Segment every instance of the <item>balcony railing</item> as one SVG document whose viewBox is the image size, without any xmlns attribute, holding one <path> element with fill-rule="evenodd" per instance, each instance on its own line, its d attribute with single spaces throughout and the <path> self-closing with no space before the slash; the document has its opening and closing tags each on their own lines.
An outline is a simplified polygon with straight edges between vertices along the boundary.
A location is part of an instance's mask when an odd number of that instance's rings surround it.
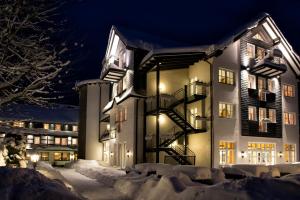
<svg viewBox="0 0 300 200">
<path fill-rule="evenodd" d="M 119 57 L 114 56 L 110 56 L 103 64 L 103 68 L 101 73 L 101 77 L 104 81 L 105 80 L 112 82 L 117 82 L 122 79 L 125 75 L 127 70 L 126 62 L 123 60 L 119 59 Z"/>
</svg>

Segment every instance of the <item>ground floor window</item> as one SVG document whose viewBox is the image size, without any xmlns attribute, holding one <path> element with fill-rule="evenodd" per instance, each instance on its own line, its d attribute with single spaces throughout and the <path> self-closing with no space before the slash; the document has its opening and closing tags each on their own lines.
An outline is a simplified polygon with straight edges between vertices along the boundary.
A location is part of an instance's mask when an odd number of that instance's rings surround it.
<svg viewBox="0 0 300 200">
<path fill-rule="evenodd" d="M 285 162 L 290 163 L 296 162 L 295 161 L 295 156 L 296 158 L 295 149 L 295 144 L 285 144 L 284 147 L 284 156 Z"/>
<path fill-rule="evenodd" d="M 43 161 L 49 161 L 49 152 L 41 152 L 40 159 Z"/>
<path fill-rule="evenodd" d="M 70 153 L 66 152 L 55 152 L 54 155 L 54 160 L 57 161 L 69 161 L 70 159 Z"/>
<path fill-rule="evenodd" d="M 104 162 L 108 162 L 109 160 L 109 142 L 104 142 L 103 145 L 103 160 Z"/>
<path fill-rule="evenodd" d="M 220 141 L 219 144 L 219 153 L 220 159 L 219 161 L 220 165 L 234 164 L 235 156 L 234 157 L 235 151 L 235 147 L 234 142 L 222 141 Z"/>
<path fill-rule="evenodd" d="M 248 160 L 250 164 L 275 164 L 275 154 L 276 156 L 275 149 L 275 144 L 269 143 L 248 143 Z"/>
</svg>

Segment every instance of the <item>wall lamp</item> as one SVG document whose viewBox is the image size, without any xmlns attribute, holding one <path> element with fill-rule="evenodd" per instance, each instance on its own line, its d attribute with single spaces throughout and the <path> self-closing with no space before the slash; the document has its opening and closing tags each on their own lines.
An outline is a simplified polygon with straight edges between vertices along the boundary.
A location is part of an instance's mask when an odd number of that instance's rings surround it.
<svg viewBox="0 0 300 200">
<path fill-rule="evenodd" d="M 128 149 L 126 155 L 128 158 L 132 156 L 132 154 Z"/>
<path fill-rule="evenodd" d="M 281 159 L 283 156 L 283 154 L 281 150 L 278 154 Z"/>
<path fill-rule="evenodd" d="M 245 152 L 243 151 L 241 151 L 241 158 L 244 158 L 245 156 Z"/>
</svg>

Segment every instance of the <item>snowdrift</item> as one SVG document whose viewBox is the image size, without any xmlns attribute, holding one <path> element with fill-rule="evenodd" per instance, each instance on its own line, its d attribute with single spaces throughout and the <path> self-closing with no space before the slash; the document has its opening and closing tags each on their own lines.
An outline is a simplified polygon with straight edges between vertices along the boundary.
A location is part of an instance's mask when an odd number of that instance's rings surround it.
<svg viewBox="0 0 300 200">
<path fill-rule="evenodd" d="M 19 199 L 26 200 L 36 200 L 40 199 L 47 200 L 51 200 L 68 199 L 73 200 L 80 199 L 69 191 L 65 185 L 61 181 L 57 180 L 52 180 L 48 178 L 36 171 L 31 169 L 27 169 L 17 168 L 11 169 L 13 168 L 0 167 L 0 192 L 1 200 Z"/>
</svg>

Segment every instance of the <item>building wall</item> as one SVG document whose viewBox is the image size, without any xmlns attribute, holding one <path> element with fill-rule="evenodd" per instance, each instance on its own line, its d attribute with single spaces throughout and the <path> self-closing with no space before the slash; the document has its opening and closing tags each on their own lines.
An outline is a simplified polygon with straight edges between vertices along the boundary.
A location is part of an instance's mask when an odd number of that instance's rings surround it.
<svg viewBox="0 0 300 200">
<path fill-rule="evenodd" d="M 231 141 L 235 141 L 238 147 L 238 137 L 240 133 L 240 106 L 239 101 L 240 98 L 239 93 L 240 83 L 239 79 L 240 75 L 240 70 L 239 47 L 239 41 L 236 41 L 228 46 L 219 57 L 215 58 L 213 62 L 213 79 L 212 83 L 213 87 L 213 124 L 214 146 L 213 144 L 214 157 L 213 166 L 219 166 L 219 140 Z M 224 83 L 218 83 L 218 70 L 220 67 L 232 70 L 235 74 L 234 85 L 222 84 Z M 228 119 L 219 117 L 219 102 L 231 103 L 234 104 L 234 114 L 233 118 Z"/>
</svg>

